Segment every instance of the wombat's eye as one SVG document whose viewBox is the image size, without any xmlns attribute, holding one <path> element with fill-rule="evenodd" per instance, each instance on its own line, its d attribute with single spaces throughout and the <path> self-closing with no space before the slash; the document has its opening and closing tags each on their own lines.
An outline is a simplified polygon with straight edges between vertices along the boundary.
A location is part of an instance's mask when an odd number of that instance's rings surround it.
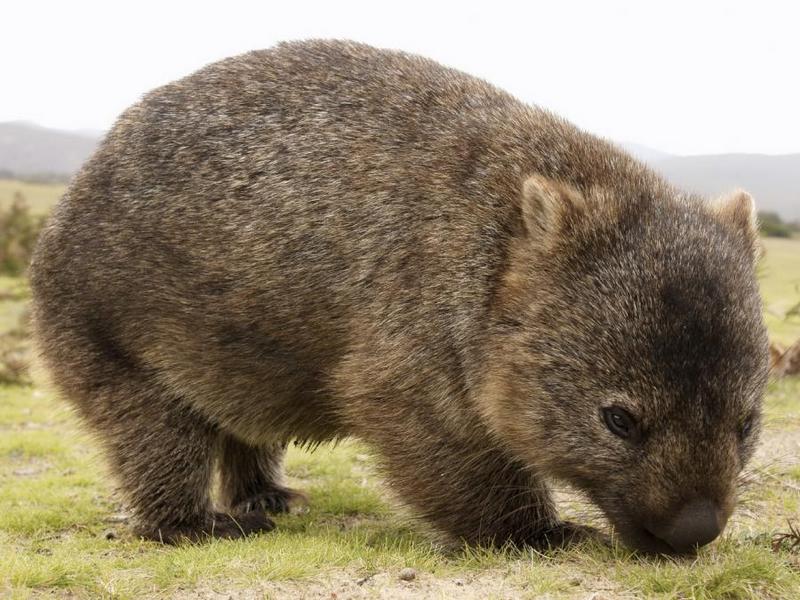
<svg viewBox="0 0 800 600">
<path fill-rule="evenodd" d="M 602 408 L 602 413 L 604 421 L 607 427 L 611 432 L 620 437 L 626 439 L 635 439 L 638 435 L 638 430 L 636 422 L 632 415 L 623 408 L 616 406 Z"/>
<path fill-rule="evenodd" d="M 748 418 L 741 424 L 739 433 L 742 440 L 744 440 L 749 437 L 753 429 L 754 418 L 752 416 Z"/>
</svg>

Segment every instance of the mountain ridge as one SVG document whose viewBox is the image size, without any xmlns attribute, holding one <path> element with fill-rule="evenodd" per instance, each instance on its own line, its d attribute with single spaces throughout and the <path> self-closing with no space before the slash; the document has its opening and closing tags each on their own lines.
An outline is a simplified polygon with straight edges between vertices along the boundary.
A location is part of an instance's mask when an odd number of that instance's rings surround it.
<svg viewBox="0 0 800 600">
<path fill-rule="evenodd" d="M 752 153 L 730 153 L 695 155 L 674 155 L 636 143 L 624 142 L 618 145 L 662 174 L 677 187 L 711 197 L 719 196 L 737 188 L 746 189 L 753 195 L 760 210 L 779 213 L 783 219 L 800 221 L 800 153 L 775 155 Z M 0 122 L 0 173 L 14 177 L 27 178 L 45 175 L 67 178 L 76 172 L 80 166 L 94 151 L 102 138 L 102 134 L 86 131 L 75 132 L 49 128 L 25 121 Z"/>
<path fill-rule="evenodd" d="M 759 210 L 778 213 L 783 219 L 800 222 L 800 153 L 774 155 L 757 153 L 728 153 L 680 156 L 662 153 L 654 158 L 652 153 L 658 151 L 633 144 L 621 144 L 625 149 L 657 171 L 677 187 L 709 197 L 717 197 L 736 189 L 745 189 L 754 197 Z M 639 149 L 645 148 L 645 153 Z"/>
</svg>

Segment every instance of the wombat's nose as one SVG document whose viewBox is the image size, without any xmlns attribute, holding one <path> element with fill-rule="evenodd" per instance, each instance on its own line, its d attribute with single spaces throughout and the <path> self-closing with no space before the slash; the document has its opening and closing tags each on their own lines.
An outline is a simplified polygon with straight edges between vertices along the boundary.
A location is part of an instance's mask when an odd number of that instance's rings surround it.
<svg viewBox="0 0 800 600">
<path fill-rule="evenodd" d="M 684 505 L 673 520 L 668 526 L 652 532 L 664 541 L 678 553 L 689 553 L 715 539 L 721 532 L 726 524 L 727 518 L 715 502 L 708 500 L 693 500 Z"/>
</svg>

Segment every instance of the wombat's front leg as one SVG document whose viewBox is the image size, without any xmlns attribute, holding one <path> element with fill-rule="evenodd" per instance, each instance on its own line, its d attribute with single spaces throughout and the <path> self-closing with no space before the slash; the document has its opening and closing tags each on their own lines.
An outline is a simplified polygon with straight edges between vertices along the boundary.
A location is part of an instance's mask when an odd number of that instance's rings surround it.
<svg viewBox="0 0 800 600">
<path fill-rule="evenodd" d="M 400 496 L 435 526 L 455 539 L 478 545 L 500 546 L 508 542 L 521 546 L 544 548 L 565 545 L 583 540 L 592 535 L 592 530 L 560 521 L 546 485 L 536 476 L 506 455 L 503 450 L 490 446 L 480 447 L 469 441 L 452 438 L 409 436 L 407 430 L 376 440 L 381 452 L 388 479 Z"/>
<path fill-rule="evenodd" d="M 407 347 L 407 355 L 413 355 L 414 341 L 395 337 L 387 348 L 386 336 L 379 332 L 370 335 L 370 325 L 360 325 L 359 331 L 364 341 L 362 346 L 354 348 L 331 379 L 338 402 L 339 416 L 349 433 L 363 440 L 376 449 L 386 479 L 401 499 L 453 541 L 486 546 L 501 546 L 507 543 L 542 548 L 567 544 L 584 538 L 588 530 L 560 521 L 547 486 L 541 478 L 512 457 L 485 429 L 480 418 L 470 414 L 469 405 L 453 411 L 419 399 L 430 389 L 446 389 L 447 380 L 431 381 L 440 373 L 422 362 L 407 371 L 387 369 L 385 356 L 393 356 Z M 426 377 L 425 385 L 417 387 L 414 381 Z"/>
</svg>

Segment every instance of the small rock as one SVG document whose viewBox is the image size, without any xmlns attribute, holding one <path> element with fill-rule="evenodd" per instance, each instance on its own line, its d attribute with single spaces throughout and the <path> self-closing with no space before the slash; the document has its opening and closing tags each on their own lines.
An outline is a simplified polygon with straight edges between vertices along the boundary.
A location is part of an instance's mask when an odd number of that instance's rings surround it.
<svg viewBox="0 0 800 600">
<path fill-rule="evenodd" d="M 118 514 L 111 515 L 105 519 L 106 522 L 111 523 L 126 523 L 129 519 L 129 515 L 122 513 L 116 513 Z"/>
<path fill-rule="evenodd" d="M 403 581 L 413 581 L 416 577 L 416 573 L 415 569 L 406 567 L 402 569 L 399 574 L 399 579 Z"/>
<path fill-rule="evenodd" d="M 356 581 L 356 585 L 360 586 L 368 582 L 374 575 L 375 574 L 370 574 Z"/>
<path fill-rule="evenodd" d="M 17 469 L 11 472 L 14 474 L 12 475 L 24 477 L 31 476 L 35 475 L 41 472 L 41 470 L 34 467 L 27 467 L 25 468 Z"/>
<path fill-rule="evenodd" d="M 117 539 L 117 535 L 115 531 L 110 529 L 108 530 L 107 530 L 103 533 L 103 537 L 107 540 L 112 540 Z"/>
</svg>

